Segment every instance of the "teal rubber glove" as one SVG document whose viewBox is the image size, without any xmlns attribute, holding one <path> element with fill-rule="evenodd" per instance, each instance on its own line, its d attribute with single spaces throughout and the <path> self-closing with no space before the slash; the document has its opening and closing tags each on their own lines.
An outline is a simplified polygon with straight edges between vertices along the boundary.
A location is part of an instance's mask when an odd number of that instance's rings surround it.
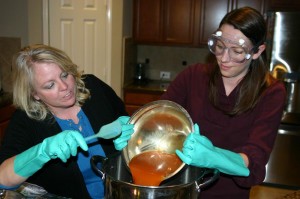
<svg viewBox="0 0 300 199">
<path fill-rule="evenodd" d="M 132 133 L 133 135 L 134 129 L 134 125 L 132 124 L 127 124 L 122 126 L 122 130 L 120 131 L 122 131 L 121 136 L 120 136 L 114 140 L 113 141 L 115 148 L 115 149 L 120 151 L 121 150 L 125 147 L 127 146 L 128 142 L 128 141 L 131 137 Z M 129 120 L 129 117 L 127 121 L 126 124 Z"/>
<path fill-rule="evenodd" d="M 43 167 L 43 165 L 52 159 L 60 158 L 65 163 L 71 155 L 74 156 L 77 154 L 77 150 L 78 146 L 85 151 L 87 151 L 88 147 L 83 137 L 80 133 L 76 131 L 66 130 L 54 136 L 44 139 L 42 143 L 38 144 L 19 154 L 15 157 L 14 164 L 14 170 L 16 174 L 25 178 L 32 176 L 36 172 Z"/>
<path fill-rule="evenodd" d="M 249 176 L 249 169 L 245 165 L 244 161 L 240 154 L 230 151 L 213 146 L 210 140 L 204 136 L 200 135 L 199 127 L 196 123 L 194 126 L 195 132 L 190 133 L 184 142 L 182 152 L 180 150 L 176 150 L 176 154 L 179 156 L 182 161 L 189 165 L 208 168 L 217 169 L 221 172 L 226 174 L 240 176 Z"/>
<path fill-rule="evenodd" d="M 123 129 L 129 128 L 133 129 L 132 124 L 127 124 L 130 118 L 131 117 L 126 116 L 122 116 L 113 122 L 103 126 L 101 128 L 97 134 L 97 137 L 100 137 L 106 139 L 110 139 L 116 137 L 122 133 Z"/>
</svg>

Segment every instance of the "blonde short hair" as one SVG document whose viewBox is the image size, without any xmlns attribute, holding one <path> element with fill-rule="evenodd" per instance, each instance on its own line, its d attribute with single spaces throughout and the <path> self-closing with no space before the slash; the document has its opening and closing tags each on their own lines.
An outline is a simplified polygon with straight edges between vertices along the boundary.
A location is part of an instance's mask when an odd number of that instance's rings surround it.
<svg viewBox="0 0 300 199">
<path fill-rule="evenodd" d="M 65 52 L 50 46 L 37 44 L 25 47 L 16 54 L 13 59 L 13 65 L 14 69 L 13 74 L 13 102 L 15 106 L 25 111 L 27 115 L 31 118 L 38 120 L 44 120 L 49 112 L 50 112 L 47 106 L 42 102 L 35 99 L 32 94 L 34 93 L 33 80 L 33 71 L 32 67 L 34 63 L 54 63 L 58 65 L 63 71 L 67 72 L 75 78 L 76 86 L 77 90 L 76 103 L 77 105 L 82 106 L 87 98 L 90 96 L 89 90 L 85 88 L 85 85 L 82 79 L 82 72 L 78 72 L 78 66 L 72 62 L 72 61 Z"/>
</svg>

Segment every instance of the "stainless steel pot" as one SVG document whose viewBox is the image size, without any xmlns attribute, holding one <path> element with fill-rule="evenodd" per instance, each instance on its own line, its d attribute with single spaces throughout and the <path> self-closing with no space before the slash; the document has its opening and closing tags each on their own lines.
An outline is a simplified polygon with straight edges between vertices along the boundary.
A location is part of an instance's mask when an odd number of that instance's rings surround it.
<svg viewBox="0 0 300 199">
<path fill-rule="evenodd" d="M 9 190 L 0 189 L 0 199 L 26 199 L 24 198 L 26 197 L 21 194 L 15 191 Z"/>
<path fill-rule="evenodd" d="M 110 157 L 106 158 L 101 156 L 93 156 L 91 159 L 91 164 L 94 170 L 101 175 L 105 185 L 105 198 L 108 199 L 183 199 L 181 198 L 190 199 L 194 199 L 198 198 L 200 191 L 217 180 L 219 176 L 219 170 L 200 168 L 186 165 L 181 171 L 174 176 L 162 182 L 161 186 L 140 186 L 132 183 L 132 177 L 120 152 Z"/>
</svg>

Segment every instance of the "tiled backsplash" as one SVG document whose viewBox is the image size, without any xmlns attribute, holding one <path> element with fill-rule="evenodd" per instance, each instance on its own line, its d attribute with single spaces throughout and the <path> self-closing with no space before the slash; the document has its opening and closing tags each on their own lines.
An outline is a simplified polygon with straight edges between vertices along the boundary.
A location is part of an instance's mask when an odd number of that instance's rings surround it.
<svg viewBox="0 0 300 199">
<path fill-rule="evenodd" d="M 137 45 L 137 62 L 145 62 L 145 58 L 150 60 L 149 67 L 147 71 L 148 78 L 157 80 L 160 79 L 160 71 L 164 71 L 171 72 L 171 80 L 173 80 L 179 72 L 189 65 L 196 63 L 206 63 L 210 54 L 209 50 L 205 47 L 201 48 L 174 47 L 164 46 L 157 46 Z"/>
<path fill-rule="evenodd" d="M 12 81 L 11 79 L 13 67 L 12 69 L 12 58 L 15 53 L 18 52 L 21 47 L 21 40 L 22 39 L 18 38 L 0 37 L 0 87 L 6 92 L 12 92 Z"/>
<path fill-rule="evenodd" d="M 149 64 L 146 69 L 146 75 L 148 79 L 160 80 L 160 71 L 170 72 L 170 79 L 166 81 L 172 81 L 183 69 L 192 64 L 197 63 L 206 63 L 212 60 L 214 56 L 209 51 L 207 47 L 197 48 L 162 46 L 140 45 L 136 45 L 131 37 L 123 39 L 123 53 L 124 75 L 124 85 L 126 85 L 133 82 L 136 64 L 139 63 L 145 63 L 147 58 L 150 60 Z"/>
</svg>

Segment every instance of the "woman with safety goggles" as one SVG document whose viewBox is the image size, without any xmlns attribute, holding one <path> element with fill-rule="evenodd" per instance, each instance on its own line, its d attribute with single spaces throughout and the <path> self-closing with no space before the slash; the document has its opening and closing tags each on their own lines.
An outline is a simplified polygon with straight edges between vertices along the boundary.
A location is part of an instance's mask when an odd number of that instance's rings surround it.
<svg viewBox="0 0 300 199">
<path fill-rule="evenodd" d="M 216 63 L 208 64 L 196 64 L 188 67 L 177 76 L 161 99 L 171 100 L 181 105 L 189 112 L 195 125 L 194 131 L 186 138 L 183 148 L 176 151 L 181 160 L 189 165 L 217 169 L 221 172 L 219 180 L 210 187 L 200 193 L 201 198 L 210 199 L 216 198 L 229 199 L 235 198 L 248 199 L 251 186 L 259 184 L 264 180 L 267 163 L 275 140 L 283 111 L 286 94 L 284 85 L 272 77 L 265 59 L 265 48 L 266 26 L 263 16 L 257 11 L 249 7 L 245 7 L 229 12 L 221 21 L 218 30 L 208 39 L 208 48 L 215 56 Z"/>
</svg>

